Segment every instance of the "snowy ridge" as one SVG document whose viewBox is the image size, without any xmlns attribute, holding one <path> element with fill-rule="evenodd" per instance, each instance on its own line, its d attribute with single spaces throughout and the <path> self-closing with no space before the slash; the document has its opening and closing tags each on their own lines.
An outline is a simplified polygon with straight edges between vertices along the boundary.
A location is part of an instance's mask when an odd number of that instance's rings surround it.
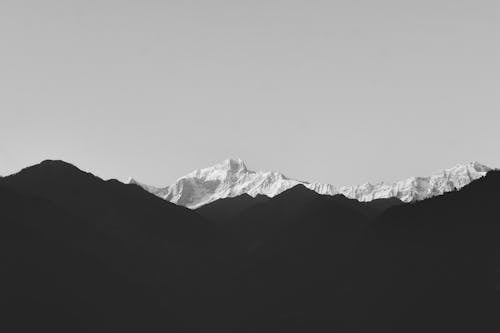
<svg viewBox="0 0 500 333">
<path fill-rule="evenodd" d="M 301 184 L 321 194 L 330 195 L 342 194 L 349 198 L 356 199 L 360 201 L 370 201 L 375 199 L 395 197 L 406 202 L 425 199 L 458 189 L 483 176 L 492 169 L 477 162 L 457 165 L 428 177 L 415 177 L 389 184 L 383 182 L 374 184 L 368 183 L 356 186 L 336 186 L 328 184 L 312 183 L 290 179 L 278 172 L 250 171 L 241 159 L 228 159 L 211 167 L 194 171 L 180 178 L 172 185 L 162 188 L 145 185 L 131 178 L 128 182 L 140 186 L 149 192 L 174 203 L 194 209 L 219 199 L 236 196 L 246 193 L 254 197 L 259 194 L 266 195 L 272 197 L 296 185 Z"/>
</svg>

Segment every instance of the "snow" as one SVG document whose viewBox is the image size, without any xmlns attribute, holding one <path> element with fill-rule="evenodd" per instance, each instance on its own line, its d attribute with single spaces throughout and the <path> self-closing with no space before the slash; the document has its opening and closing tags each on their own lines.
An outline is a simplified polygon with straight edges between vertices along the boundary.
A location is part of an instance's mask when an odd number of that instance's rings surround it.
<svg viewBox="0 0 500 333">
<path fill-rule="evenodd" d="M 250 171 L 242 159 L 228 159 L 211 167 L 196 170 L 180 178 L 172 185 L 162 188 L 146 185 L 130 178 L 129 183 L 137 184 L 147 191 L 174 203 L 194 209 L 219 199 L 241 195 L 246 193 L 254 197 L 260 194 L 272 197 L 298 184 L 302 184 L 318 193 L 328 195 L 342 194 L 349 198 L 356 199 L 360 201 L 370 201 L 375 199 L 395 197 L 405 202 L 427 199 L 460 188 L 483 176 L 492 169 L 477 162 L 460 164 L 427 177 L 415 177 L 389 184 L 381 182 L 374 184 L 368 183 L 355 186 L 336 186 L 329 184 L 311 183 L 290 179 L 278 172 Z"/>
</svg>

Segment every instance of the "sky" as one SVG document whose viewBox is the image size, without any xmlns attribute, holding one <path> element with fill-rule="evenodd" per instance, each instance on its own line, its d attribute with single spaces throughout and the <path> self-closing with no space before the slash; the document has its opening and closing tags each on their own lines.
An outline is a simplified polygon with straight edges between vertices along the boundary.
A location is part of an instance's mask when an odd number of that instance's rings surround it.
<svg viewBox="0 0 500 333">
<path fill-rule="evenodd" d="M 477 161 L 500 168 L 500 2 L 496 0 L 386 0 L 304 1 L 252 0 L 157 1 L 97 0 L 75 1 L 1 0 L 0 5 L 0 175 L 6 175 L 46 159 L 62 159 L 106 179 L 133 177 L 145 183 L 162 186 L 195 169 L 209 166 L 230 157 L 242 158 L 250 169 L 280 171 L 292 178 L 342 185 L 395 180 L 432 173 L 459 163 Z"/>
</svg>

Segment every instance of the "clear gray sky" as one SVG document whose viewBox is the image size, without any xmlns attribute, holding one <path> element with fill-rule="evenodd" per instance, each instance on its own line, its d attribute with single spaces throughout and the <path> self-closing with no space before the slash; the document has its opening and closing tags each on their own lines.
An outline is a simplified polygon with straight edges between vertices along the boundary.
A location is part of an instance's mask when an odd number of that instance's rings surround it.
<svg viewBox="0 0 500 333">
<path fill-rule="evenodd" d="M 343 1 L 211 0 L 198 1 L 54 0 L 0 0 L 0 174 L 4 175 L 47 158 L 63 159 L 105 178 L 126 179 L 129 175 L 152 185 L 166 185 L 193 169 L 208 166 L 231 156 L 243 158 L 252 169 L 281 171 L 294 178 L 338 184 L 356 184 L 368 181 L 390 181 L 414 175 L 425 175 L 461 162 L 476 160 L 492 166 L 500 166 L 500 2 L 496 0 L 347 0 Z"/>
</svg>

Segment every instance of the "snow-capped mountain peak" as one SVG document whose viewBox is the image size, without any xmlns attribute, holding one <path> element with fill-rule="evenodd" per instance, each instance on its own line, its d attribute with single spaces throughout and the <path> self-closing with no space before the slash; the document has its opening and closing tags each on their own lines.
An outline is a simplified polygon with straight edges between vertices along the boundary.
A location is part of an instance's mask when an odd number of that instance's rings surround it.
<svg viewBox="0 0 500 333">
<path fill-rule="evenodd" d="M 483 176 L 492 169 L 478 162 L 471 162 L 466 164 L 458 164 L 453 167 L 426 177 L 411 177 L 407 179 L 390 184 L 384 183 L 378 183 L 374 185 L 369 183 L 356 186 L 346 186 L 338 187 L 331 185 L 311 184 L 310 188 L 322 194 L 342 194 L 350 198 L 354 198 L 361 201 L 368 201 L 381 198 L 395 197 L 406 202 L 421 200 L 445 193 L 453 190 L 458 189 Z"/>
<path fill-rule="evenodd" d="M 239 171 L 243 172 L 247 171 L 247 168 L 245 162 L 239 158 L 235 159 L 230 158 L 222 162 L 222 166 L 230 171 L 234 172 L 238 172 Z"/>
<path fill-rule="evenodd" d="M 220 163 L 210 167 L 196 170 L 180 178 L 173 184 L 164 188 L 159 188 L 143 184 L 131 178 L 128 182 L 141 186 L 146 190 L 171 202 L 191 208 L 196 208 L 222 198 L 238 196 L 246 193 L 254 197 L 260 194 L 272 197 L 296 185 L 301 184 L 321 194 L 330 195 L 342 194 L 347 197 L 363 201 L 368 201 L 380 198 L 396 197 L 406 202 L 420 200 L 445 193 L 460 188 L 485 175 L 491 168 L 477 162 L 460 164 L 427 177 L 413 177 L 390 184 L 381 182 L 374 184 L 368 183 L 355 186 L 336 186 L 329 184 L 311 183 L 290 179 L 278 172 L 266 172 L 249 170 L 243 160 L 230 158 Z"/>
<path fill-rule="evenodd" d="M 227 177 L 230 175 L 243 174 L 247 173 L 248 170 L 243 160 L 230 158 L 225 160 L 222 162 L 213 166 L 207 168 L 196 170 L 180 178 L 194 178 L 215 179 L 219 179 Z"/>
</svg>

